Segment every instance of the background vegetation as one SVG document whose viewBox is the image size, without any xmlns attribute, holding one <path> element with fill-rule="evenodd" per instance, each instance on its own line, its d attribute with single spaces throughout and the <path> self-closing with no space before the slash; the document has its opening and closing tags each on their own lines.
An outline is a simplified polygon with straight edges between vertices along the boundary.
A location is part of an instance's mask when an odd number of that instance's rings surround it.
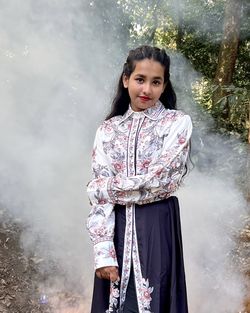
<svg viewBox="0 0 250 313">
<path fill-rule="evenodd" d="M 211 164 L 207 164 L 205 169 L 208 173 L 219 172 L 224 172 L 224 177 L 230 175 L 234 177 L 237 184 L 244 194 L 248 204 L 250 204 L 250 72 L 250 0 L 244 0 L 107 0 L 102 2 L 95 0 L 91 2 L 92 14 L 100 14 L 100 36 L 107 39 L 106 33 L 111 30 L 116 35 L 117 41 L 121 43 L 121 53 L 140 44 L 150 44 L 160 46 L 172 51 L 181 53 L 190 63 L 193 68 L 202 75 L 197 75 L 197 80 L 191 82 L 192 95 L 197 105 L 203 113 L 203 118 L 213 121 L 209 124 L 209 133 L 220 133 L 220 143 L 223 148 L 211 153 L 213 145 L 213 136 L 206 136 L 208 129 L 201 129 L 205 125 L 199 122 L 200 117 L 192 116 L 196 126 L 203 135 L 198 141 L 202 141 L 203 148 L 192 146 L 194 157 L 195 166 L 202 170 L 205 163 L 203 159 L 211 158 Z M 239 239 L 239 250 L 245 256 L 241 258 L 245 273 L 250 276 L 249 252 L 250 236 L 250 216 L 248 211 L 244 228 L 240 234 L 235 236 Z M 118 47 L 110 40 L 107 44 L 107 52 Z M 247 312 L 250 312 L 250 298 L 248 304 Z M 219 153 L 227 154 L 222 157 Z M 226 161 L 221 164 L 222 158 Z"/>
<path fill-rule="evenodd" d="M 181 52 L 191 63 L 194 68 L 202 74 L 202 78 L 192 86 L 193 95 L 198 104 L 214 118 L 216 131 L 239 137 L 244 141 L 249 141 L 249 92 L 250 82 L 249 78 L 250 72 L 250 4 L 248 0 L 119 0 L 107 0 L 102 2 L 95 0 L 90 3 L 93 15 L 100 14 L 100 33 L 106 34 L 111 28 L 113 33 L 117 34 L 117 40 L 130 48 L 143 43 L 158 45 L 170 50 Z M 107 51 L 112 50 L 112 42 L 107 42 Z"/>
</svg>

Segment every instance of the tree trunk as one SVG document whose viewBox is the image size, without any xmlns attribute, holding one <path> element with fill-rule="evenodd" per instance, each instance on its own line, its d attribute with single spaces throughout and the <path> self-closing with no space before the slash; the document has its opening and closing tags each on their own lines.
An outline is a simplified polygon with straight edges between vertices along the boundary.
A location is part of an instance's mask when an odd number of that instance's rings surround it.
<svg viewBox="0 0 250 313">
<path fill-rule="evenodd" d="M 226 87 L 232 83 L 233 74 L 235 69 L 235 65 L 237 57 L 239 43 L 240 23 L 241 12 L 242 4 L 242 0 L 227 0 L 225 4 L 223 35 L 218 58 L 217 70 L 215 75 L 214 82 L 217 87 L 213 94 L 213 106 L 218 106 L 218 102 L 227 95 Z M 229 114 L 229 110 L 227 101 L 223 101 L 224 107 L 222 110 L 222 118 L 227 118 Z"/>
<path fill-rule="evenodd" d="M 250 126 L 249 126 L 248 133 L 248 141 L 250 147 Z M 250 100 L 248 97 L 249 101 L 249 109 L 248 107 L 249 111 L 249 125 L 250 125 Z"/>
<path fill-rule="evenodd" d="M 247 167 L 246 171 L 247 175 L 246 184 L 247 182 L 247 200 L 249 204 L 250 202 L 250 129 L 249 127 L 248 134 L 248 145 L 247 150 L 248 148 L 247 153 Z M 250 122 L 250 100 L 249 102 L 249 124 Z"/>
<path fill-rule="evenodd" d="M 183 9 L 182 2 L 180 0 L 176 0 L 177 8 L 177 31 L 176 42 L 176 46 L 177 50 L 181 50 L 182 44 L 183 44 L 184 28 L 183 13 Z"/>
</svg>

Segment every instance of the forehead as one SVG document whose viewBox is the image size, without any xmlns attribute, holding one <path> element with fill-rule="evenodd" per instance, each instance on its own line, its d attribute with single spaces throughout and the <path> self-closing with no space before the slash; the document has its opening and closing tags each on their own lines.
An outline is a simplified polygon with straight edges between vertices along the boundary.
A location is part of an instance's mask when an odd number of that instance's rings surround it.
<svg viewBox="0 0 250 313">
<path fill-rule="evenodd" d="M 135 75 L 142 75 L 152 77 L 160 77 L 164 78 L 164 73 L 165 67 L 159 62 L 152 59 L 144 59 L 140 61 L 136 61 L 135 66 L 135 68 L 132 74 Z"/>
</svg>

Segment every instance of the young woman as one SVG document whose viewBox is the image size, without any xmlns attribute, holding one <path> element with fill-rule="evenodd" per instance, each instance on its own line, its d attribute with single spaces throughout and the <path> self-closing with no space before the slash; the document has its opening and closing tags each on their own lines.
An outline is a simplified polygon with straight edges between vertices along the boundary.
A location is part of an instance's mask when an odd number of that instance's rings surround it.
<svg viewBox="0 0 250 313">
<path fill-rule="evenodd" d="M 172 195 L 179 186 L 186 171 L 186 163 L 189 151 L 189 142 L 192 130 L 191 117 L 176 109 L 176 96 L 171 84 L 169 71 L 170 61 L 164 49 L 148 46 L 142 46 L 130 51 L 119 80 L 117 92 L 113 101 L 111 113 L 97 130 L 92 157 L 92 166 L 93 178 L 89 183 L 87 189 L 92 208 L 88 218 L 87 227 L 94 246 L 95 269 L 96 271 L 91 313 L 115 312 L 132 313 L 188 313 L 178 199 Z"/>
</svg>

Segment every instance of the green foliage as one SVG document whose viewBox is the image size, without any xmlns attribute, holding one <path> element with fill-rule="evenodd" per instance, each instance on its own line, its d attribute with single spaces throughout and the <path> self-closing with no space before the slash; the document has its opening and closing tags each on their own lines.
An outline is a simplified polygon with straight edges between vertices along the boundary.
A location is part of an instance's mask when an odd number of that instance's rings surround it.
<svg viewBox="0 0 250 313">
<path fill-rule="evenodd" d="M 239 87 L 245 87 L 250 90 L 250 39 L 243 41 L 240 44 L 238 55 L 235 68 L 235 72 L 233 78 L 234 84 Z"/>
<path fill-rule="evenodd" d="M 219 51 L 219 45 L 211 42 L 201 37 L 197 37 L 193 34 L 187 34 L 183 39 L 183 43 L 180 49 L 183 54 L 191 61 L 195 69 L 203 74 L 207 78 L 211 79 L 214 78 L 217 64 L 217 60 Z"/>
<path fill-rule="evenodd" d="M 163 10 L 166 6 L 164 1 L 160 0 L 149 0 L 145 1 L 139 0 L 118 0 L 118 4 L 123 7 L 124 13 L 129 19 L 131 21 L 130 36 L 129 45 L 131 48 L 135 46 L 142 44 L 155 44 L 155 34 L 157 30 L 163 27 L 166 27 L 167 22 L 168 23 L 164 17 L 165 10 Z"/>
<path fill-rule="evenodd" d="M 212 97 L 213 93 L 218 86 L 214 86 L 211 80 L 203 78 L 192 87 L 193 94 L 196 101 L 200 106 L 204 108 L 215 118 L 217 130 L 223 133 L 227 132 L 235 136 L 240 138 L 244 141 L 247 141 L 249 129 L 250 128 L 249 119 L 250 93 L 248 89 L 244 87 L 236 87 L 233 85 L 223 88 L 226 92 L 226 96 L 222 97 L 214 106 L 212 103 Z M 225 110 L 227 111 L 225 115 L 227 117 L 224 117 Z"/>
<path fill-rule="evenodd" d="M 250 64 L 250 37 L 249 33 L 250 25 L 250 4 L 248 0 L 241 0 L 243 7 L 241 19 L 240 44 L 233 79 L 233 85 L 227 87 L 226 94 L 216 105 L 212 106 L 212 95 L 215 88 L 212 83 L 215 76 L 220 45 L 223 33 L 223 24 L 225 4 L 226 0 L 150 0 L 145 1 L 141 0 L 119 0 L 118 2 L 121 6 L 131 22 L 129 47 L 131 47 L 141 44 L 153 44 L 182 52 L 191 62 L 195 69 L 201 73 L 205 77 L 193 89 L 196 100 L 202 107 L 214 117 L 217 126 L 220 131 L 228 132 L 232 134 L 237 134 L 246 141 L 249 125 L 249 118 L 248 114 L 249 110 Z"/>
</svg>

